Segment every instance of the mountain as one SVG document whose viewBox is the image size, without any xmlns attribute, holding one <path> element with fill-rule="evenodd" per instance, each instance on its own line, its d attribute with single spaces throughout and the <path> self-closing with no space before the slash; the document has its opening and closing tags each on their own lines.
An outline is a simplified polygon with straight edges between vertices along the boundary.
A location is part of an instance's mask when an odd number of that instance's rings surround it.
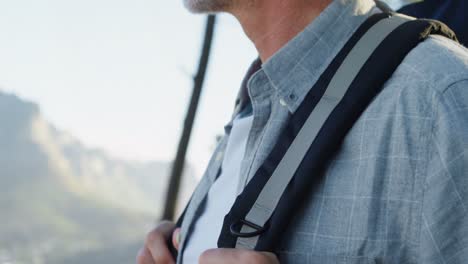
<svg viewBox="0 0 468 264">
<path fill-rule="evenodd" d="M 93 263 L 106 264 L 133 263 L 134 256 L 146 233 L 158 217 L 161 210 L 170 164 L 166 162 L 134 162 L 114 159 L 101 150 L 87 148 L 71 135 L 59 130 L 44 120 L 37 105 L 19 98 L 13 94 L 0 93 L 0 263 L 31 263 L 35 264 L 74 263 Z M 196 183 L 191 169 L 187 167 L 183 185 L 184 199 Z"/>
</svg>

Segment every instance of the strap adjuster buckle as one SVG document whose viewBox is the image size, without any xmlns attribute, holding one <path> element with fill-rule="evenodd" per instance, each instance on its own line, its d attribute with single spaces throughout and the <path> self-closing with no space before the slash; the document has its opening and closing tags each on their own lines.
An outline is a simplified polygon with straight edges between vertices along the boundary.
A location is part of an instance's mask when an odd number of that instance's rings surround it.
<svg viewBox="0 0 468 264">
<path fill-rule="evenodd" d="M 243 219 L 240 219 L 230 225 L 230 232 L 233 236 L 240 237 L 254 237 L 259 235 L 263 233 L 268 229 L 268 225 L 263 226 L 259 226 L 253 223 Z M 255 231 L 249 232 L 244 233 L 240 231 L 236 231 L 241 224 L 252 228 L 256 230 Z"/>
</svg>

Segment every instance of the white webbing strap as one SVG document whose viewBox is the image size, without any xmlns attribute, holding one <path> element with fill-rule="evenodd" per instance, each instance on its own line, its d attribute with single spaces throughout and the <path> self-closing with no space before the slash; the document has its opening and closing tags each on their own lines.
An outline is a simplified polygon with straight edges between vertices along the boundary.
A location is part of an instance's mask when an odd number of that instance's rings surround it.
<svg viewBox="0 0 468 264">
<path fill-rule="evenodd" d="M 398 27 L 412 18 L 396 15 L 389 18 L 384 19 L 378 22 L 366 32 L 349 53 L 339 68 L 330 82 L 324 94 L 317 105 L 307 119 L 303 126 L 266 184 L 260 193 L 255 203 L 246 216 L 245 220 L 259 227 L 264 227 L 265 223 L 269 220 L 278 204 L 279 201 L 286 188 L 322 127 L 332 112 L 343 98 L 355 78 L 371 55 L 387 36 Z M 254 236 L 252 237 L 238 237 L 235 248 L 254 249 L 260 236 Z M 241 229 L 241 233 L 249 233 L 257 230 L 244 224 Z"/>
</svg>

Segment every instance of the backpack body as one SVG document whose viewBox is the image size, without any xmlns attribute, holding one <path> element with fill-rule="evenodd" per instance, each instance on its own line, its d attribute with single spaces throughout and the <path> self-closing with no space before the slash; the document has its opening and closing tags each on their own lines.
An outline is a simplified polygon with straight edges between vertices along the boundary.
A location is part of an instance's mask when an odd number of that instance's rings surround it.
<svg viewBox="0 0 468 264">
<path fill-rule="evenodd" d="M 434 19 L 446 23 L 456 34 L 461 44 L 468 45 L 468 22 L 466 17 L 468 13 L 468 2 L 465 0 L 425 0 L 425 1 L 414 3 L 403 7 L 397 12 L 419 18 Z"/>
</svg>

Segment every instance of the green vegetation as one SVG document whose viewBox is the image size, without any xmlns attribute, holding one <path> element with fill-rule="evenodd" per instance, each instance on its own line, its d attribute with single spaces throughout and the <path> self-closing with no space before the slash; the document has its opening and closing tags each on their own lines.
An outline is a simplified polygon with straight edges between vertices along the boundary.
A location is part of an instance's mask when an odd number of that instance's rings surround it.
<svg viewBox="0 0 468 264">
<path fill-rule="evenodd" d="M 168 163 L 158 162 L 139 163 L 114 160 L 100 150 L 88 150 L 70 136 L 57 130 L 40 117 L 39 108 L 12 95 L 0 93 L 0 172 L 0 264 L 8 263 L 19 264 L 60 264 L 64 263 L 77 264 L 105 264 L 134 263 L 135 255 L 146 234 L 159 216 L 167 178 Z M 193 182 L 185 182 L 185 186 L 193 186 Z"/>
</svg>

